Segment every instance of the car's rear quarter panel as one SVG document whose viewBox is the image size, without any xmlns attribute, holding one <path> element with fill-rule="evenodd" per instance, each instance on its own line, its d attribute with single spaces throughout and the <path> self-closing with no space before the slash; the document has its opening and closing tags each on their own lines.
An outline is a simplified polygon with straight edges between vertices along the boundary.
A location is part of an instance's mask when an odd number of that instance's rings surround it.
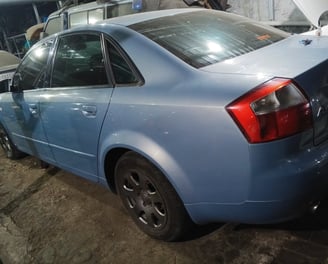
<svg viewBox="0 0 328 264">
<path fill-rule="evenodd" d="M 185 203 L 200 202 L 213 202 L 218 200 L 230 202 L 245 200 L 246 193 L 245 184 L 247 180 L 248 162 L 248 148 L 245 140 L 234 124 L 222 105 L 209 102 L 205 104 L 199 87 L 199 99 L 195 92 L 195 97 L 186 95 L 173 87 L 150 87 L 146 86 L 135 88 L 119 88 L 115 89 L 111 102 L 108 116 L 103 129 L 101 141 L 111 138 L 109 142 L 117 147 L 123 147 L 130 148 L 140 153 L 148 158 L 161 169 L 175 187 Z M 235 167 L 236 160 L 244 165 Z M 236 194 L 231 196 L 234 189 Z"/>
<path fill-rule="evenodd" d="M 120 34 L 117 39 L 137 66 L 144 78 L 145 84 L 139 87 L 117 87 L 114 91 L 109 110 L 102 133 L 100 141 L 102 161 L 110 149 L 117 147 L 129 148 L 142 154 L 161 169 L 178 192 L 193 220 L 200 223 L 214 221 L 274 222 L 295 216 L 309 207 L 309 203 L 321 197 L 327 185 L 327 167 L 326 146 L 313 147 L 313 129 L 275 142 L 250 145 L 225 109 L 226 105 L 260 84 L 276 76 L 290 78 L 295 78 L 316 64 L 309 54 L 302 58 L 307 62 L 301 66 L 302 59 L 281 61 L 283 54 L 280 50 L 279 56 L 271 60 L 264 56 L 284 47 L 279 43 L 269 48 L 241 56 L 234 60 L 224 62 L 198 70 L 192 68 L 155 44 L 138 35 L 131 35 L 127 30 L 126 34 Z M 297 54 L 304 52 L 303 46 L 299 46 Z M 293 47 L 298 40 L 294 39 L 289 48 Z"/>
<path fill-rule="evenodd" d="M 226 105 L 246 91 L 266 80 L 267 76 L 220 74 L 211 74 L 194 69 L 140 35 L 132 35 L 127 30 L 126 34 L 121 34 L 116 37 L 129 56 L 138 67 L 145 81 L 141 87 L 116 87 L 113 93 L 108 114 L 105 121 L 100 141 L 102 160 L 104 162 L 106 153 L 113 147 L 122 147 L 132 149 L 145 156 L 162 170 L 178 192 L 184 203 L 238 203 L 247 199 L 250 173 L 248 143 L 234 122 L 225 109 Z M 100 177 L 105 178 L 104 174 Z"/>
</svg>

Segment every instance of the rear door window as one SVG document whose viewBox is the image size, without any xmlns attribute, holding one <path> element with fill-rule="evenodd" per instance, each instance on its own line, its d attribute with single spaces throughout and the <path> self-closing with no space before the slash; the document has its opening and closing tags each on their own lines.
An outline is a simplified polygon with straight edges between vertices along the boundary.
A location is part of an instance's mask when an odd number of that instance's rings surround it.
<svg viewBox="0 0 328 264">
<path fill-rule="evenodd" d="M 84 34 L 67 35 L 60 38 L 58 48 L 55 57 L 52 78 L 52 87 L 84 86 L 102 85 L 109 84 L 105 67 L 105 62 L 102 50 L 100 34 L 90 34 L 86 33 Z"/>
</svg>

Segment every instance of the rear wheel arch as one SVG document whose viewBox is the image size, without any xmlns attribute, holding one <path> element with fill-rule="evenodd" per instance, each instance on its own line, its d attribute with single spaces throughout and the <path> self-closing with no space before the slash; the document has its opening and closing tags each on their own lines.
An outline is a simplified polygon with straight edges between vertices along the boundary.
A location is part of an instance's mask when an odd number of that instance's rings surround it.
<svg viewBox="0 0 328 264">
<path fill-rule="evenodd" d="M 115 185 L 115 168 L 118 161 L 123 155 L 131 150 L 127 148 L 119 147 L 120 148 L 115 148 L 110 150 L 106 155 L 104 163 L 105 176 L 109 187 L 116 195 L 117 193 Z"/>
<path fill-rule="evenodd" d="M 115 191 L 120 196 L 124 206 L 132 218 L 140 229 L 150 236 L 157 239 L 169 241 L 173 241 L 182 238 L 191 227 L 193 223 L 185 207 L 181 198 L 176 190 L 164 173 L 154 163 L 144 156 L 135 151 L 125 151 L 121 150 L 120 155 L 115 156 L 117 157 L 112 178 L 114 178 Z"/>
<path fill-rule="evenodd" d="M 112 192 L 117 193 L 115 179 L 115 170 L 117 163 L 122 156 L 128 152 L 134 152 L 144 158 L 161 172 L 166 179 L 178 195 L 183 202 L 184 200 L 184 191 L 191 191 L 190 187 L 190 183 L 188 178 L 183 171 L 170 155 L 162 149 L 159 146 L 148 141 L 150 145 L 149 150 L 142 151 L 142 147 L 138 148 L 138 146 L 124 144 L 126 145 L 117 146 L 107 151 L 105 156 L 103 165 L 104 173 L 108 186 Z M 175 180 L 170 177 L 171 174 L 176 176 Z M 163 166 L 167 168 L 169 167 L 169 171 L 166 171 Z M 156 157 L 158 158 L 151 158 Z"/>
<path fill-rule="evenodd" d="M 116 192 L 115 181 L 115 170 L 117 163 L 121 157 L 125 154 L 129 152 L 133 152 L 139 155 L 145 159 L 159 170 L 164 174 L 166 178 L 170 183 L 175 190 L 176 186 L 172 183 L 170 178 L 168 177 L 167 176 L 165 172 L 163 172 L 159 165 L 158 161 L 150 159 L 148 154 L 138 150 L 138 149 L 123 147 L 115 147 L 117 148 L 110 149 L 107 153 L 105 157 L 104 164 L 104 168 L 106 180 L 109 187 L 114 193 L 118 193 Z M 178 194 L 177 190 L 176 191 Z"/>
</svg>

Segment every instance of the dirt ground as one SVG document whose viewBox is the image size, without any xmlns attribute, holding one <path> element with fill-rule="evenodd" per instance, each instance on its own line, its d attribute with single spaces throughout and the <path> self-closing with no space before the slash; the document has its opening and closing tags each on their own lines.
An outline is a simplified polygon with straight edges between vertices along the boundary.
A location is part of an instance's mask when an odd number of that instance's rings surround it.
<svg viewBox="0 0 328 264">
<path fill-rule="evenodd" d="M 258 226 L 231 224 L 220 224 L 204 226 L 194 229 L 184 241 L 169 243 L 153 240 L 138 230 L 123 208 L 119 199 L 105 188 L 53 167 L 41 169 L 37 160 L 29 156 L 17 161 L 9 161 L 0 150 L 0 264 L 33 263 L 162 263 L 184 264 L 195 263 L 294 263 L 328 264 L 328 204 L 325 200 L 315 215 L 309 215 L 295 221 L 278 225 Z"/>
</svg>

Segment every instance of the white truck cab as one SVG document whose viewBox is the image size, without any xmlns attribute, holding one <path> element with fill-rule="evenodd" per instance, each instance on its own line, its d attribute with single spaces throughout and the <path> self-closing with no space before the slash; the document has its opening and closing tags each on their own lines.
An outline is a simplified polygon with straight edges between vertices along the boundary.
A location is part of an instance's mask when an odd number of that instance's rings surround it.
<svg viewBox="0 0 328 264">
<path fill-rule="evenodd" d="M 96 1 L 71 7 L 67 7 L 50 14 L 45 24 L 41 38 L 48 36 L 61 31 L 67 29 L 80 25 L 85 24 L 92 24 L 97 22 L 108 18 L 130 14 L 138 12 L 138 10 L 134 9 L 132 4 L 133 0 L 113 0 L 111 1 Z"/>
</svg>

